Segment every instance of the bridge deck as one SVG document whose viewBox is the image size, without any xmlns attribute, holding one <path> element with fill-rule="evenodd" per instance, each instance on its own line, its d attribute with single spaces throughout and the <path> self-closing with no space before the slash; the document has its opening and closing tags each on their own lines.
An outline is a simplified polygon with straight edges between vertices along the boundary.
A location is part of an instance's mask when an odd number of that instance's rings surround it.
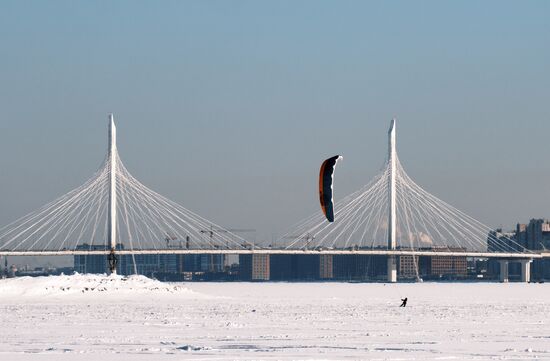
<svg viewBox="0 0 550 361">
<path fill-rule="evenodd" d="M 424 251 L 402 250 L 313 250 L 279 249 L 258 249 L 250 250 L 246 249 L 236 250 L 227 250 L 174 249 L 150 249 L 146 250 L 116 250 L 117 255 L 177 254 L 225 254 L 230 255 L 253 254 L 288 255 L 357 255 L 416 256 L 428 256 L 451 257 L 461 256 L 465 257 L 488 258 L 514 258 L 523 259 L 550 258 L 550 252 L 534 253 L 509 253 L 487 252 L 468 252 L 446 251 Z M 108 250 L 64 250 L 60 251 L 0 251 L 0 256 L 55 256 L 78 255 L 107 255 L 111 252 Z"/>
</svg>

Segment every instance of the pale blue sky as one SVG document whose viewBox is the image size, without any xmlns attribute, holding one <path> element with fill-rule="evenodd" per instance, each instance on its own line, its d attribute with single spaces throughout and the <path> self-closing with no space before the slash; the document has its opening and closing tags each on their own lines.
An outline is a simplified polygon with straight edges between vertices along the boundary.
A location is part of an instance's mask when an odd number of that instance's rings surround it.
<svg viewBox="0 0 550 361">
<path fill-rule="evenodd" d="M 318 210 L 317 178 L 320 162 L 335 153 L 345 156 L 336 173 L 336 200 L 368 182 L 384 163 L 389 120 L 398 117 L 398 149 L 401 161 L 413 179 L 424 188 L 489 225 L 509 227 L 533 217 L 550 217 L 550 45 L 550 2 L 542 1 L 393 1 L 68 1 L 1 1 L 0 12 L 0 224 L 8 223 L 84 182 L 99 167 L 106 150 L 107 113 L 114 111 L 119 133 L 119 152 L 128 169 L 146 185 L 225 227 L 256 228 L 262 240 L 282 233 L 288 226 Z"/>
</svg>

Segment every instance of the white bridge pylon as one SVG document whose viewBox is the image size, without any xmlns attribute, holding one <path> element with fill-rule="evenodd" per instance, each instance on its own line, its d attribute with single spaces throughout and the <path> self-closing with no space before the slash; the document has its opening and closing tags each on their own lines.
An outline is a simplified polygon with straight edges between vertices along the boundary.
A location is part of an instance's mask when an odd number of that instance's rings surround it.
<svg viewBox="0 0 550 361">
<path fill-rule="evenodd" d="M 396 122 L 394 118 L 390 125 L 388 159 L 380 173 L 368 184 L 335 204 L 335 221 L 331 223 L 319 212 L 297 224 L 278 240 L 289 249 L 328 250 L 340 249 L 361 250 L 388 250 L 388 280 L 394 282 L 396 277 L 395 253 L 415 251 L 420 253 L 425 252 L 441 251 L 474 254 L 493 254 L 497 257 L 504 254 L 533 254 L 514 240 L 496 231 L 429 193 L 419 186 L 407 175 L 398 158 L 396 148 Z"/>
<path fill-rule="evenodd" d="M 0 254 L 31 254 L 48 254 L 93 251 L 172 250 L 170 249 L 201 250 L 247 249 L 252 246 L 245 240 L 146 187 L 131 175 L 120 160 L 116 144 L 116 130 L 113 116 L 109 114 L 109 144 L 107 157 L 98 171 L 84 184 L 33 212 L 7 225 L 0 229 Z"/>
</svg>

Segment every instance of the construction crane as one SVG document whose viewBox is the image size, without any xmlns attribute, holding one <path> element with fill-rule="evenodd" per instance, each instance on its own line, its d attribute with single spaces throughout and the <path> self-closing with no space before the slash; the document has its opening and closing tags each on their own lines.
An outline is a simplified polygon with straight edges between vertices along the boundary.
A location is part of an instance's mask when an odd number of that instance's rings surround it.
<svg viewBox="0 0 550 361">
<path fill-rule="evenodd" d="M 180 238 L 179 237 L 173 234 L 166 232 L 165 233 L 165 237 L 164 239 L 166 243 L 166 248 L 168 249 L 172 248 L 173 249 L 183 249 L 183 247 L 182 240 L 179 240 L 179 245 L 171 244 L 171 241 L 176 241 Z M 185 249 L 189 249 L 190 247 L 190 237 L 187 235 L 185 238 Z"/>
<path fill-rule="evenodd" d="M 214 243 L 213 242 L 213 238 L 215 233 L 239 233 L 256 232 L 256 230 L 254 229 L 219 229 L 213 228 L 212 224 L 209 229 L 204 229 L 199 232 L 203 234 L 208 234 L 210 239 L 210 244 Z M 213 271 L 214 260 L 214 256 L 212 253 L 210 256 L 210 270 Z M 226 242 L 226 246 L 225 244 L 226 249 L 229 249 L 229 245 L 227 241 Z M 224 266 L 226 266 L 226 259 L 224 256 Z M 220 247 L 218 245 L 214 245 L 215 249 L 216 248 Z"/>
<path fill-rule="evenodd" d="M 213 238 L 215 233 L 241 233 L 256 232 L 256 229 L 216 229 L 212 227 L 214 226 L 210 226 L 210 228 L 205 230 L 200 230 L 200 233 L 204 234 L 208 234 L 211 242 L 212 244 Z M 229 249 L 229 245 L 226 241 L 226 248 Z M 217 246 L 213 246 L 217 248 L 219 247 Z"/>
<path fill-rule="evenodd" d="M 307 249 L 309 245 L 315 238 L 315 236 L 309 232 L 304 235 L 291 235 L 283 237 L 284 239 L 293 240 L 305 240 L 306 242 L 305 247 L 304 245 L 304 250 L 308 250 Z"/>
</svg>

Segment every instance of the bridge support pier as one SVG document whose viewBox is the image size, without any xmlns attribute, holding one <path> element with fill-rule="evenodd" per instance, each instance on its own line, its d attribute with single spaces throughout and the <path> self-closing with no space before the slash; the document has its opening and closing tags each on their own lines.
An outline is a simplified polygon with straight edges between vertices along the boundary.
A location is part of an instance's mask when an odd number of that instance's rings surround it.
<svg viewBox="0 0 550 361">
<path fill-rule="evenodd" d="M 500 270 L 499 278 L 500 282 L 505 283 L 507 283 L 509 280 L 508 271 L 508 267 L 509 261 L 507 260 L 499 260 Z"/>
<path fill-rule="evenodd" d="M 397 257 L 395 256 L 388 256 L 387 263 L 387 282 L 392 283 L 396 283 L 397 281 Z"/>
<path fill-rule="evenodd" d="M 521 282 L 524 282 L 529 283 L 530 281 L 530 271 L 532 260 L 530 259 L 525 259 L 527 260 L 522 260 L 520 261 L 521 265 Z"/>
</svg>

